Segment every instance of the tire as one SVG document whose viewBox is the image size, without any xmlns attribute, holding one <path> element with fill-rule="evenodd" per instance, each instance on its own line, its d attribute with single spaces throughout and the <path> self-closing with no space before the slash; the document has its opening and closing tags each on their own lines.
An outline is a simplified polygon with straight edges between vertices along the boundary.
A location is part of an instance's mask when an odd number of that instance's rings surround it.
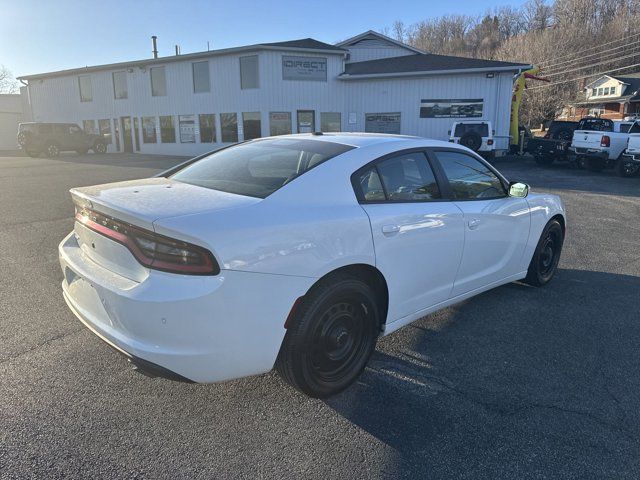
<svg viewBox="0 0 640 480">
<path fill-rule="evenodd" d="M 556 272 L 562 249 L 564 238 L 562 227 L 557 220 L 553 219 L 548 222 L 543 231 L 535 250 L 527 272 L 524 282 L 537 287 L 543 286 L 550 282 Z"/>
<path fill-rule="evenodd" d="M 58 145 L 54 143 L 51 143 L 46 146 L 44 151 L 46 156 L 50 158 L 55 158 L 59 156 L 60 152 Z"/>
<path fill-rule="evenodd" d="M 26 145 L 27 141 L 27 132 L 23 131 L 18 133 L 17 138 L 18 145 L 21 147 L 23 147 Z"/>
<path fill-rule="evenodd" d="M 459 143 L 460 144 L 476 152 L 479 150 L 482 145 L 482 137 L 478 133 L 474 132 L 467 132 L 461 136 Z"/>
<path fill-rule="evenodd" d="M 603 159 L 596 157 L 589 157 L 586 162 L 586 166 L 589 171 L 596 172 L 601 172 L 605 167 L 605 162 Z"/>
<path fill-rule="evenodd" d="M 553 164 L 554 160 L 553 156 L 548 155 L 536 154 L 534 157 L 535 162 L 539 165 L 543 166 L 547 166 Z"/>
<path fill-rule="evenodd" d="M 640 172 L 640 163 L 634 162 L 630 162 L 624 161 L 621 156 L 616 163 L 616 173 L 621 177 L 625 178 L 629 178 L 637 176 Z"/>
<path fill-rule="evenodd" d="M 573 135 L 573 131 L 569 129 L 561 129 L 557 131 L 555 135 L 555 139 L 559 140 L 568 141 L 572 140 Z"/>
<path fill-rule="evenodd" d="M 324 398 L 338 393 L 352 384 L 362 372 L 375 348 L 380 329 L 380 316 L 374 294 L 370 287 L 362 281 L 348 275 L 340 274 L 323 280 L 311 290 L 297 307 L 282 344 L 275 366 L 281 377 L 291 385 L 306 395 L 317 398 Z"/>
<path fill-rule="evenodd" d="M 105 143 L 101 142 L 97 143 L 96 143 L 93 148 L 94 153 L 99 154 L 105 154 L 107 150 L 107 146 Z"/>
</svg>

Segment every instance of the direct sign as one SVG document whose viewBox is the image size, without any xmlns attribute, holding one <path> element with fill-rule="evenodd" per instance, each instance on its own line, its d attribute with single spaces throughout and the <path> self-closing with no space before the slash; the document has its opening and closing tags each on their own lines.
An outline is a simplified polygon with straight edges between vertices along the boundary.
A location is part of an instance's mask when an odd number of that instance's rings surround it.
<svg viewBox="0 0 640 480">
<path fill-rule="evenodd" d="M 283 80 L 302 80 L 323 81 L 327 81 L 327 59 L 322 57 L 282 56 Z"/>
</svg>

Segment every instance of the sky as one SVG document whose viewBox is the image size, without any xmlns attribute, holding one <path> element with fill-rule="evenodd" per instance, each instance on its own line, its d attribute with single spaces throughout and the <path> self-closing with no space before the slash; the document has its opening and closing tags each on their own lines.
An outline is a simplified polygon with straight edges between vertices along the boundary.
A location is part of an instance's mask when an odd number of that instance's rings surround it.
<svg viewBox="0 0 640 480">
<path fill-rule="evenodd" d="M 302 1 L 298 0 L 262 1 L 140 0 L 95 1 L 91 0 L 0 0 L 0 62 L 16 76 L 101 64 L 143 59 L 151 56 L 151 35 L 157 35 L 160 56 L 172 55 L 176 44 L 180 45 L 183 54 L 207 50 L 207 40 L 213 49 L 310 37 L 329 43 L 334 43 L 371 29 L 376 30 L 391 26 L 396 19 L 410 24 L 429 18 L 456 13 L 480 15 L 497 5 L 507 4 L 518 5 L 523 1 L 459 0 L 453 2 L 425 0 L 344 0 Z"/>
</svg>

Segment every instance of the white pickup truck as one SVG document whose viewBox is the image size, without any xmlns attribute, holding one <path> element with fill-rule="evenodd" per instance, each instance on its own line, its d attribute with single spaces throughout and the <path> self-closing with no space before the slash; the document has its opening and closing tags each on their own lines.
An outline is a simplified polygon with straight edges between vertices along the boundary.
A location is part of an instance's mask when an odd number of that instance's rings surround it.
<svg viewBox="0 0 640 480">
<path fill-rule="evenodd" d="M 627 148 L 618 162 L 616 166 L 616 170 L 619 175 L 623 177 L 632 177 L 638 175 L 640 172 L 640 122 L 636 121 L 629 130 L 628 141 Z"/>
<path fill-rule="evenodd" d="M 573 134 L 572 143 L 569 151 L 574 154 L 579 165 L 593 171 L 600 171 L 606 168 L 614 167 L 626 149 L 629 136 L 628 131 L 635 122 L 615 122 L 609 119 L 593 118 L 582 118 Z"/>
</svg>

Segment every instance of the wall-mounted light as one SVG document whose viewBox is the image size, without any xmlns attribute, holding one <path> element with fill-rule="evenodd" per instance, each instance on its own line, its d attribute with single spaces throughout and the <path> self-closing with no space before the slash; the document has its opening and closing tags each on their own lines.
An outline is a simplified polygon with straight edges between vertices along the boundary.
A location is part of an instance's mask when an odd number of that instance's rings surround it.
<svg viewBox="0 0 640 480">
<path fill-rule="evenodd" d="M 129 68 L 126 70 L 130 73 L 133 73 L 134 71 L 134 69 L 133 68 Z"/>
<path fill-rule="evenodd" d="M 487 73 L 486 76 L 486 78 L 494 78 L 495 74 L 493 73 Z"/>
<path fill-rule="evenodd" d="M 142 73 L 144 73 L 146 72 L 146 66 L 142 66 L 140 67 L 139 68 Z"/>
</svg>

